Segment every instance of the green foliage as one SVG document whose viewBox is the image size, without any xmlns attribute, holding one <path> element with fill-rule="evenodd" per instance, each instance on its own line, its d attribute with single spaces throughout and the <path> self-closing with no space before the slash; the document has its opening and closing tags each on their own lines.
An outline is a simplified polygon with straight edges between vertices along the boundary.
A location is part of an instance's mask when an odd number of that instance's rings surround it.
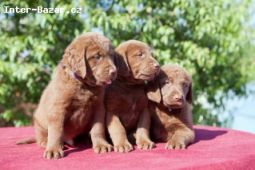
<svg viewBox="0 0 255 170">
<path fill-rule="evenodd" d="M 27 103 L 37 103 L 39 98 L 49 79 L 53 69 L 60 59 L 65 48 L 72 39 L 83 31 L 83 23 L 77 14 L 36 14 L 38 13 L 21 14 L 15 13 L 2 15 L 0 30 L 0 59 L 1 57 L 0 64 L 0 105 L 3 113 L 0 118 L 5 121 L 4 125 L 20 125 L 27 124 L 27 118 L 19 116 L 20 112 L 24 112 L 24 109 L 20 109 L 20 105 Z M 73 4 L 67 4 L 60 1 L 42 1 L 5 1 L 1 3 L 1 6 L 20 7 L 36 7 L 39 5 L 46 7 L 62 7 L 67 10 L 73 8 Z"/>
<path fill-rule="evenodd" d="M 255 70 L 254 63 L 248 62 L 252 59 L 249 52 L 252 48 L 252 38 L 254 41 L 254 33 L 250 26 L 246 24 L 249 19 L 252 8 L 252 1 L 245 1 L 219 0 L 213 1 L 187 0 L 160 0 L 156 1 L 150 0 L 119 0 L 71 1 L 50 0 L 46 1 L 41 0 L 33 1 L 6 1 L 0 2 L 0 6 L 35 7 L 39 6 L 48 7 L 62 7 L 66 11 L 72 8 L 82 8 L 82 14 L 65 13 L 61 14 L 40 14 L 31 12 L 27 14 L 0 14 L 0 85 L 0 125 L 25 125 L 29 123 L 29 117 L 20 115 L 25 112 L 23 107 L 19 106 L 25 103 L 37 103 L 43 89 L 47 84 L 54 68 L 61 57 L 65 48 L 70 41 L 83 32 L 97 30 L 110 38 L 115 46 L 121 42 L 130 39 L 135 39 L 143 41 L 151 45 L 154 49 L 155 55 L 161 64 L 168 63 L 177 63 L 187 69 L 191 74 L 193 78 L 194 112 L 194 121 L 201 124 L 222 125 L 218 114 L 214 114 L 210 111 L 224 109 L 224 102 L 230 91 L 239 96 L 245 95 L 245 85 L 250 77 L 248 70 Z"/>
</svg>

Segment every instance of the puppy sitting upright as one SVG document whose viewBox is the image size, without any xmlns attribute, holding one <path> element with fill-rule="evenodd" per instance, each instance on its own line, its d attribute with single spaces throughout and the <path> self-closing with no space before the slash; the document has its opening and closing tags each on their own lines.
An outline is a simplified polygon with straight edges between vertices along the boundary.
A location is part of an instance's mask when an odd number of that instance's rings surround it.
<svg viewBox="0 0 255 170">
<path fill-rule="evenodd" d="M 54 76 L 42 94 L 39 105 L 34 115 L 34 123 L 36 135 L 36 142 L 43 147 L 47 147 L 44 153 L 44 157 L 48 159 L 64 157 L 62 148 L 63 142 L 72 139 L 81 133 L 86 133 L 90 132 L 93 146 L 95 152 L 106 152 L 111 149 L 111 145 L 109 145 L 105 139 L 105 131 L 104 126 L 105 112 L 103 102 L 105 87 L 106 84 L 110 84 L 112 80 L 116 78 L 116 68 L 113 62 L 114 50 L 109 40 L 105 37 L 96 33 L 87 33 L 75 39 L 66 49 L 62 59 L 56 68 Z"/>
<path fill-rule="evenodd" d="M 147 108 L 147 102 L 148 102 L 145 91 L 145 82 L 153 79 L 158 74 L 160 67 L 157 61 L 152 56 L 152 52 L 148 45 L 139 41 L 134 40 L 130 40 L 119 45 L 115 50 L 118 54 L 115 59 L 115 63 L 117 67 L 118 73 L 117 79 L 106 89 L 106 97 L 105 101 L 106 107 L 107 127 L 116 152 L 127 152 L 131 150 L 132 146 L 127 138 L 127 133 L 136 131 L 136 143 L 140 149 L 149 149 L 153 147 L 153 142 L 150 140 L 149 135 L 150 117 Z"/>
<path fill-rule="evenodd" d="M 155 80 L 148 84 L 147 95 L 149 99 L 149 110 L 152 116 L 152 122 L 151 127 L 152 139 L 159 142 L 167 142 L 166 149 L 184 149 L 189 144 L 193 142 L 195 135 L 192 126 L 192 81 L 190 77 L 187 72 L 178 66 L 174 65 L 166 65 L 161 68 L 160 73 Z"/>
</svg>

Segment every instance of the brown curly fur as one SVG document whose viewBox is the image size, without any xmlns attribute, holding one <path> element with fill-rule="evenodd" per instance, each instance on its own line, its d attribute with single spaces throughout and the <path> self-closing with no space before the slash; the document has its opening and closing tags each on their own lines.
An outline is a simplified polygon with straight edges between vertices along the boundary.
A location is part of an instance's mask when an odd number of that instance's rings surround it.
<svg viewBox="0 0 255 170">
<path fill-rule="evenodd" d="M 145 81 L 152 80 L 158 73 L 160 68 L 158 63 L 152 56 L 151 50 L 148 45 L 139 41 L 134 40 L 130 40 L 119 45 L 116 49 L 118 56 L 116 56 L 115 61 L 117 67 L 118 73 L 117 80 L 113 82 L 113 84 L 106 88 L 106 100 L 105 98 L 106 109 L 107 125 L 109 134 L 114 146 L 114 150 L 117 152 L 127 152 L 132 150 L 132 146 L 127 138 L 127 133 L 129 133 L 136 130 L 136 143 L 140 149 L 148 149 L 153 147 L 153 143 L 149 137 L 149 125 L 150 123 L 149 114 L 147 110 L 147 103 L 148 101 L 144 89 L 145 85 L 144 84 Z"/>
<path fill-rule="evenodd" d="M 116 68 L 113 62 L 114 50 L 109 40 L 100 34 L 94 33 L 85 33 L 74 40 L 66 49 L 62 59 L 55 71 L 52 79 L 42 94 L 39 105 L 34 115 L 34 123 L 36 135 L 36 142 L 43 147 L 46 147 L 44 154 L 44 157 L 48 159 L 55 159 L 63 157 L 63 153 L 62 146 L 64 141 L 72 139 L 81 133 L 90 133 L 94 150 L 98 153 L 103 152 L 111 151 L 111 146 L 105 139 L 105 135 L 104 122 L 105 114 L 103 102 L 105 87 L 105 85 L 111 83 L 112 80 L 116 78 Z"/>
<path fill-rule="evenodd" d="M 180 67 L 176 65 L 164 65 L 161 69 L 159 76 L 152 82 L 148 83 L 147 95 L 149 99 L 149 110 L 152 116 L 151 133 L 153 140 L 161 142 L 167 142 L 166 149 L 184 149 L 189 144 L 193 142 L 195 135 L 192 126 L 192 105 L 191 107 L 192 99 L 192 82 L 191 78 L 185 70 Z"/>
</svg>

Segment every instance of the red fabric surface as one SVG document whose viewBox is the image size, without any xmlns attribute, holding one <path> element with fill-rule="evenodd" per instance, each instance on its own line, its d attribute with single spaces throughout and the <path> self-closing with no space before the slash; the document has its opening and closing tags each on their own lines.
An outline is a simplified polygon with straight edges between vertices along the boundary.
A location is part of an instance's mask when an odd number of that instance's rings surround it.
<svg viewBox="0 0 255 170">
<path fill-rule="evenodd" d="M 128 169 L 137 170 L 162 169 L 160 170 L 169 169 L 222 169 L 255 169 L 255 135 L 243 132 L 226 129 L 198 126 L 196 126 L 196 142 L 189 146 L 187 150 L 164 150 L 164 144 L 157 144 L 157 147 L 150 151 L 143 151 L 135 150 L 129 153 L 124 154 L 111 152 L 112 153 L 98 155 L 93 152 L 91 148 L 83 148 L 79 149 L 71 148 L 65 151 L 65 157 L 58 160 L 47 160 L 42 157 L 43 153 L 43 149 L 34 144 L 21 145 L 17 146 L 15 142 L 20 139 L 32 136 L 34 133 L 32 127 L 24 128 L 0 128 L 0 170 L 17 169 L 17 170 L 24 169 L 28 170 L 31 169 L 48 169 L 46 170 L 57 169 L 61 170 L 68 169 L 98 169 L 102 170 L 106 169 L 121 170 Z"/>
</svg>

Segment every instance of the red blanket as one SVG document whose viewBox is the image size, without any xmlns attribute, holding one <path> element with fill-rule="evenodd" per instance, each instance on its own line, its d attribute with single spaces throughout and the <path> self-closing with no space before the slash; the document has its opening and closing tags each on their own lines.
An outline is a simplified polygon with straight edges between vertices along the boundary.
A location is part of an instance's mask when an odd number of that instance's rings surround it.
<svg viewBox="0 0 255 170">
<path fill-rule="evenodd" d="M 47 160 L 42 157 L 43 153 L 43 149 L 34 144 L 21 145 L 17 146 L 15 142 L 20 139 L 32 136 L 34 131 L 31 127 L 25 128 L 0 128 L 0 170 L 15 169 L 34 170 L 43 169 L 47 170 L 56 169 L 60 170 L 81 169 L 90 170 L 88 169 L 110 170 L 108 169 L 119 170 L 130 169 L 134 170 L 153 169 L 161 170 L 168 169 L 219 169 L 255 169 L 255 135 L 243 132 L 226 129 L 208 127 L 196 126 L 196 139 L 195 143 L 189 146 L 187 150 L 164 150 L 164 144 L 157 144 L 157 147 L 150 151 L 145 151 L 135 150 L 129 153 L 123 154 L 119 153 L 97 154 L 94 153 L 91 148 L 70 148 L 65 151 L 65 157 L 58 160 Z"/>
</svg>

